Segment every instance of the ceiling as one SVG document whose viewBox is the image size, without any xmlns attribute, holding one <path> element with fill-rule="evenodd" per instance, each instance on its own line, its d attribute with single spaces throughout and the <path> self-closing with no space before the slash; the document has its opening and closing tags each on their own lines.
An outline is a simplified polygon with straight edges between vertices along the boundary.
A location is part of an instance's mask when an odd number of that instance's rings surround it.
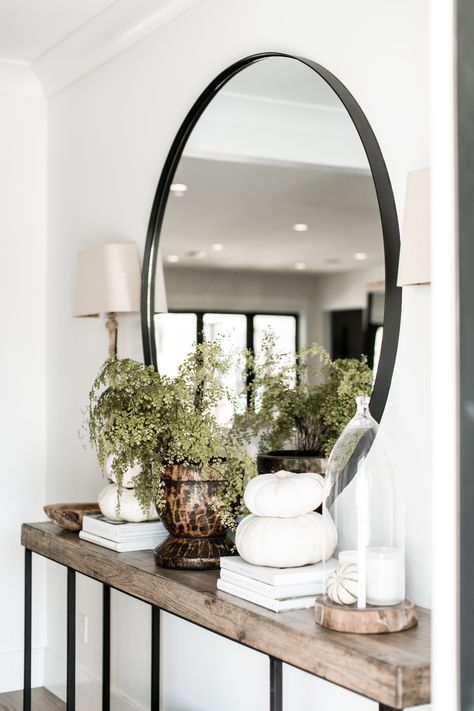
<svg viewBox="0 0 474 711">
<path fill-rule="evenodd" d="M 293 272 L 297 262 L 303 262 L 308 272 L 338 272 L 358 269 L 383 263 L 383 245 L 378 207 L 371 174 L 344 171 L 326 166 L 308 166 L 248 163 L 183 157 L 174 180 L 186 184 L 189 190 L 181 197 L 170 196 L 163 225 L 161 241 L 162 254 L 166 266 L 247 269 Z M 309 225 L 307 232 L 294 232 L 293 227 L 297 222 Z M 353 258 L 356 252 L 367 253 L 367 259 L 359 262 Z M 179 257 L 178 264 L 171 264 L 166 260 L 171 254 Z M 212 244 L 223 244 L 223 251 L 213 251 Z M 188 252 L 206 252 L 192 257 Z"/>
<path fill-rule="evenodd" d="M 70 34 L 78 29 L 110 5 L 114 4 L 115 0 L 0 0 L 0 58 L 15 61 L 30 63 Z"/>
</svg>

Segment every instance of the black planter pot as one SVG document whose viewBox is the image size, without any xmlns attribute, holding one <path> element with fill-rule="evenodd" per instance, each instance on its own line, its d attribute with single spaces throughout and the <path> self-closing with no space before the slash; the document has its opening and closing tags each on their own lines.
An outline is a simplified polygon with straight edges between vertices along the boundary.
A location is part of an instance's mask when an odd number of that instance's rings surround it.
<svg viewBox="0 0 474 711">
<path fill-rule="evenodd" d="M 287 450 L 273 451 L 264 454 L 257 455 L 257 471 L 259 475 L 264 474 L 271 473 L 283 470 L 295 473 L 312 472 L 320 474 L 324 476 L 326 472 L 328 460 L 317 455 L 307 451 Z M 322 506 L 315 510 L 318 513 L 322 513 Z"/>
<path fill-rule="evenodd" d="M 277 471 L 284 470 L 296 473 L 307 472 L 313 472 L 325 475 L 328 460 L 307 451 L 287 450 L 280 451 L 273 451 L 263 454 L 257 455 L 257 468 L 258 474 L 272 473 Z"/>
</svg>

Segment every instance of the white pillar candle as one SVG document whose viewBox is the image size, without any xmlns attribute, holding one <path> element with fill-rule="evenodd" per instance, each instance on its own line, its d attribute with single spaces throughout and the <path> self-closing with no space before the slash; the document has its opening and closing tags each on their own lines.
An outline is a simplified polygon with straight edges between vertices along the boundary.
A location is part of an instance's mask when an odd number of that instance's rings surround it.
<svg viewBox="0 0 474 711">
<path fill-rule="evenodd" d="M 373 605 L 384 606 L 396 605 L 404 599 L 404 564 L 403 553 L 401 549 L 392 547 L 367 547 L 366 552 L 367 566 L 366 570 L 367 590 L 367 602 Z"/>
</svg>

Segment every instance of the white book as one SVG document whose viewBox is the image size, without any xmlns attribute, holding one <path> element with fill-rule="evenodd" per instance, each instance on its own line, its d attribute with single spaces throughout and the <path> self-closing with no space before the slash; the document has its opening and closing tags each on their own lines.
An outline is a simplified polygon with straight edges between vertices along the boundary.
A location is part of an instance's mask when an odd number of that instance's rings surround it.
<svg viewBox="0 0 474 711">
<path fill-rule="evenodd" d="M 337 565 L 337 560 L 332 558 L 324 563 L 319 563 L 290 568 L 276 568 L 252 565 L 244 560 L 239 556 L 225 556 L 220 559 L 221 568 L 232 571 L 241 575 L 275 586 L 295 584 L 312 583 L 324 581 L 326 575 L 332 571 Z"/>
<path fill-rule="evenodd" d="M 160 520 L 135 523 L 110 521 L 101 514 L 96 515 L 86 515 L 83 517 L 82 530 L 108 539 L 114 541 L 129 541 L 155 535 L 162 534 L 166 529 Z"/>
<path fill-rule="evenodd" d="M 274 586 L 229 570 L 222 568 L 220 572 L 220 579 L 224 581 L 240 587 L 257 593 L 276 600 L 283 600 L 291 598 L 310 596 L 315 596 L 324 592 L 324 581 L 322 580 L 316 582 L 297 584 L 280 585 Z"/>
<path fill-rule="evenodd" d="M 139 550 L 148 550 L 153 549 L 158 545 L 166 538 L 168 534 L 158 535 L 154 537 L 139 540 L 127 541 L 113 541 L 83 530 L 79 531 L 79 538 L 84 540 L 118 552 L 129 552 Z"/>
<path fill-rule="evenodd" d="M 289 610 L 311 608 L 315 602 L 315 595 L 302 597 L 298 597 L 284 600 L 279 600 L 273 599 L 250 590 L 248 590 L 218 578 L 217 585 L 217 589 L 276 612 L 280 612 Z"/>
</svg>

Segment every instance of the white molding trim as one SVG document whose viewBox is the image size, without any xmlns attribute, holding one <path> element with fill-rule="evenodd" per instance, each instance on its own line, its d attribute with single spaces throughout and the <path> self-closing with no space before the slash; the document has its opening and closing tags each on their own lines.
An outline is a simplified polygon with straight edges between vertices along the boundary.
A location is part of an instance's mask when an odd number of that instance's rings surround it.
<svg viewBox="0 0 474 711">
<path fill-rule="evenodd" d="M 42 86 L 36 74 L 29 63 L 0 58 L 0 95 L 12 95 L 25 96 L 37 98 L 43 98 L 43 93 Z"/>
<path fill-rule="evenodd" d="M 42 84 L 45 95 L 49 98 L 86 74 L 92 71 L 172 20 L 198 3 L 201 0 L 117 0 L 115 2 L 37 58 L 32 65 Z"/>
<path fill-rule="evenodd" d="M 340 168 L 356 173 L 369 174 L 367 158 L 352 121 L 344 109 L 308 103 L 289 101 L 256 95 L 225 91 L 220 92 L 206 109 L 206 118 L 195 126 L 184 151 L 184 156 L 265 163 L 276 161 L 280 164 L 329 166 L 336 170 Z"/>
<path fill-rule="evenodd" d="M 23 650 L 12 650 L 8 651 L 0 652 L 0 693 L 4 693 L 18 690 L 23 688 Z M 43 685 L 44 677 L 44 663 L 45 647 L 39 647 L 32 650 L 32 687 L 39 687 Z"/>
<path fill-rule="evenodd" d="M 97 708 L 97 700 L 101 698 L 102 688 L 102 679 L 76 664 L 76 711 L 90 711 L 90 709 Z M 52 693 L 65 702 L 66 698 L 66 658 L 46 647 L 44 661 L 44 686 Z M 147 711 L 147 708 L 124 694 L 111 684 L 110 694 L 111 700 L 111 707 L 116 711 Z"/>
</svg>

